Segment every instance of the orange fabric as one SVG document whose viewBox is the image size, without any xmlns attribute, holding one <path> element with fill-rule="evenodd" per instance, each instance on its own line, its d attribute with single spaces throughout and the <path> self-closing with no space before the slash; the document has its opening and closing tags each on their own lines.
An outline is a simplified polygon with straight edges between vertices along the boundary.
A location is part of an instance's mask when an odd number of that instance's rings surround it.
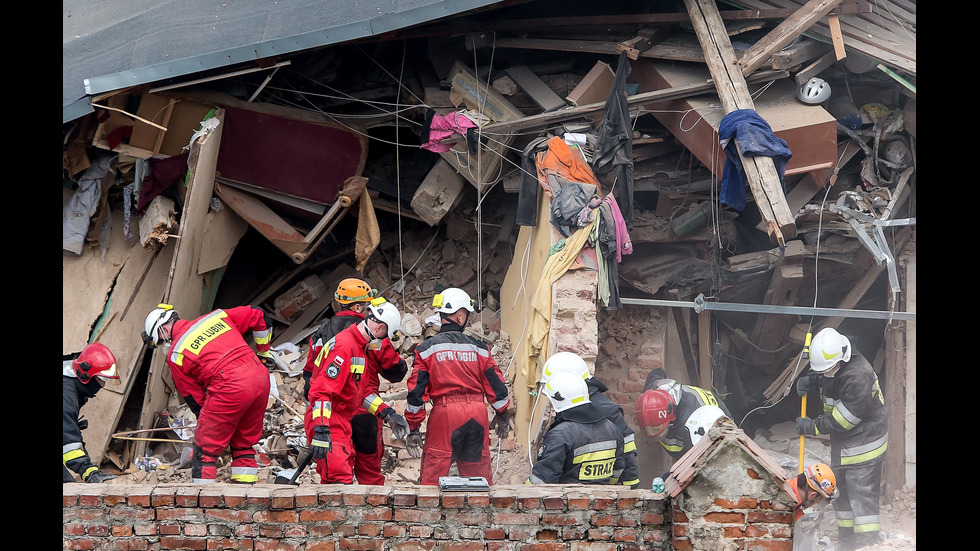
<svg viewBox="0 0 980 551">
<path fill-rule="evenodd" d="M 546 176 L 549 172 L 558 174 L 569 180 L 596 185 L 597 191 L 601 195 L 601 185 L 583 156 L 578 150 L 572 149 L 560 136 L 554 136 L 546 142 L 548 147 L 546 151 L 537 154 L 535 160 L 539 182 L 549 197 L 554 197 Z"/>
</svg>

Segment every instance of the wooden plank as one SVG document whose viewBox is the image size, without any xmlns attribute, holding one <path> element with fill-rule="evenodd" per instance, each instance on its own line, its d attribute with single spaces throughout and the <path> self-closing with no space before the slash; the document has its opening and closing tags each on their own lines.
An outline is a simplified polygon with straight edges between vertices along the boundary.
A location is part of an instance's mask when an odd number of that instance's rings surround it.
<svg viewBox="0 0 980 551">
<path fill-rule="evenodd" d="M 740 60 L 743 75 L 750 74 L 768 60 L 773 54 L 789 44 L 797 37 L 804 32 L 816 21 L 823 17 L 843 0 L 810 0 L 790 17 L 784 20 L 761 39 L 744 52 Z"/>
<path fill-rule="evenodd" d="M 838 61 L 843 60 L 846 56 L 840 24 L 839 18 L 835 15 L 828 16 L 828 29 L 829 27 L 835 54 Z"/>
<path fill-rule="evenodd" d="M 801 86 L 815 76 L 827 68 L 834 64 L 837 60 L 835 51 L 831 50 L 807 66 L 798 71 L 794 77 L 798 86 Z"/>
<path fill-rule="evenodd" d="M 422 219 L 431 226 L 438 224 L 442 219 L 457 203 L 462 195 L 465 180 L 450 164 L 443 159 L 439 159 L 426 175 L 413 197 L 411 203 L 412 210 Z"/>
<path fill-rule="evenodd" d="M 517 132 L 548 127 L 553 125 L 583 118 L 587 116 L 604 110 L 606 106 L 603 101 L 550 113 L 545 113 L 523 117 L 511 121 L 493 122 L 483 127 L 484 133 L 491 134 Z M 686 98 L 712 91 L 714 87 L 713 81 L 708 79 L 703 82 L 672 87 L 636 94 L 627 97 L 627 104 L 631 106 L 652 104 Z M 785 71 L 769 71 L 752 74 L 746 81 L 750 82 L 759 82 L 784 78 L 790 74 Z"/>
<path fill-rule="evenodd" d="M 726 113 L 744 109 L 756 110 L 744 76 L 738 68 L 731 43 L 715 3 L 707 0 L 684 0 L 704 52 L 707 64 L 712 75 L 719 98 Z M 748 184 L 763 220 L 767 222 L 767 232 L 772 242 L 781 245 L 796 236 L 795 220 L 786 203 L 779 177 L 772 159 L 764 156 L 746 157 L 735 139 Z"/>
<path fill-rule="evenodd" d="M 196 139 L 192 145 L 188 161 L 189 174 L 181 218 L 179 237 L 176 241 L 176 248 L 172 258 L 168 282 L 160 287 L 165 291 L 161 301 L 172 305 L 183 319 L 193 319 L 204 313 L 205 299 L 204 295 L 205 281 L 198 271 L 206 226 L 205 222 L 214 188 L 214 180 L 225 115 L 224 109 L 218 108 L 215 113 L 219 123 L 215 129 Z M 156 412 L 166 409 L 169 396 L 168 387 L 172 388 L 172 380 L 165 362 L 165 351 L 159 348 L 154 350 L 140 417 L 140 429 L 153 427 Z M 135 455 L 144 455 L 145 442 L 136 442 Z"/>
<path fill-rule="evenodd" d="M 800 41 L 773 54 L 771 68 L 774 69 L 784 69 L 788 70 L 801 64 L 832 51 L 825 43 L 809 38 L 802 38 Z"/>
<path fill-rule="evenodd" d="M 795 316 L 784 314 L 758 314 L 753 328 L 749 334 L 749 341 L 755 346 L 749 347 L 746 357 L 748 362 L 766 371 L 776 371 L 773 360 L 791 327 Z M 802 262 L 806 252 L 803 242 L 799 240 L 793 240 L 788 242 L 777 264 L 763 301 L 767 305 L 790 306 L 796 305 L 799 287 L 803 278 L 803 269 Z"/>
<path fill-rule="evenodd" d="M 905 344 L 904 353 L 905 365 L 895 366 L 905 370 L 905 416 L 903 421 L 905 445 L 904 452 L 905 475 L 904 480 L 906 488 L 916 488 L 916 464 L 917 460 L 916 447 L 916 405 L 917 401 L 916 382 L 916 320 L 902 322 L 905 326 Z M 902 276 L 904 280 L 902 286 L 904 293 L 904 311 L 911 312 L 916 312 L 916 256 L 914 230 L 913 236 L 909 245 L 903 249 L 899 256 Z"/>
<path fill-rule="evenodd" d="M 698 313 L 697 312 L 699 359 L 699 375 L 702 386 L 710 391 L 714 387 L 712 363 L 712 347 L 710 326 L 711 322 L 711 313 L 708 309 Z"/>
<path fill-rule="evenodd" d="M 545 112 L 553 111 L 565 107 L 566 103 L 536 74 L 525 65 L 506 68 L 504 72 L 513 79 L 518 86 Z"/>
</svg>

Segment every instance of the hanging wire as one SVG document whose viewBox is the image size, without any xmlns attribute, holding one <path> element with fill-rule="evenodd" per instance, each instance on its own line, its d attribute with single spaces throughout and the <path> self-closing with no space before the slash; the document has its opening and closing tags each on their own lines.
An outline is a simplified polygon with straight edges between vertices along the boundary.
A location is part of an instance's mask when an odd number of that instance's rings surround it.
<svg viewBox="0 0 980 551">
<path fill-rule="evenodd" d="M 403 235 L 401 206 L 400 153 L 400 148 L 396 146 L 395 151 L 396 159 L 395 163 L 396 173 L 396 189 L 397 209 L 398 231 L 400 276 L 399 280 L 404 280 L 405 276 L 402 239 Z M 398 91 L 396 95 L 396 112 L 400 101 L 402 92 L 406 49 L 405 42 L 403 39 L 402 43 L 403 47 L 400 72 L 398 80 Z M 396 116 L 395 123 L 395 135 L 396 143 L 400 141 L 400 129 L 399 122 L 400 118 Z M 403 312 L 405 309 L 405 294 L 401 293 Z"/>
<path fill-rule="evenodd" d="M 815 246 L 814 271 L 814 292 L 813 307 L 816 308 L 818 301 L 819 279 L 819 264 L 820 242 L 822 231 L 822 220 L 827 198 L 829 194 L 832 184 L 828 181 L 821 203 L 820 213 L 818 217 L 817 239 Z M 750 414 L 756 411 L 773 407 L 780 403 L 786 396 L 790 395 L 792 387 L 792 381 L 795 381 L 800 372 L 803 356 L 802 351 L 797 357 L 797 361 L 790 379 L 790 385 L 779 399 L 769 405 L 760 406 L 749 411 L 745 415 L 742 419 L 741 425 Z M 845 145 L 835 167 L 835 174 L 840 168 L 840 164 L 847 149 Z M 814 318 L 812 315 L 808 324 L 807 333 L 809 334 L 812 330 L 814 322 Z"/>
</svg>

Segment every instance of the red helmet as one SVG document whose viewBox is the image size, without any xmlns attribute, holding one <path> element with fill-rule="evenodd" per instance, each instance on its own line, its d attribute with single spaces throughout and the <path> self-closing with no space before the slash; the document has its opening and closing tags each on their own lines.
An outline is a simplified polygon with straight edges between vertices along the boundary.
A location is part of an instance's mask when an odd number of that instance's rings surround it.
<svg viewBox="0 0 980 551">
<path fill-rule="evenodd" d="M 647 390 L 638 397 L 636 404 L 636 418 L 645 434 L 650 437 L 657 437 L 664 433 L 675 419 L 675 404 L 669 393 L 664 390 L 658 389 L 656 390 Z"/>
<path fill-rule="evenodd" d="M 108 347 L 100 343 L 93 343 L 88 345 L 72 363 L 73 368 L 76 375 L 82 384 L 88 384 L 93 376 L 97 376 L 104 382 L 108 379 L 119 379 L 116 367 L 116 359 Z"/>
</svg>

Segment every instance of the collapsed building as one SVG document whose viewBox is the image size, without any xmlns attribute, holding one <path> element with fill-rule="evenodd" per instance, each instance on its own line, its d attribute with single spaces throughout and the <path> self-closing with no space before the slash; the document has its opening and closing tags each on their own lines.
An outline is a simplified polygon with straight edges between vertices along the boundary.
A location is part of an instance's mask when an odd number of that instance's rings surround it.
<svg viewBox="0 0 980 551">
<path fill-rule="evenodd" d="M 86 406 L 86 444 L 94 460 L 122 471 L 157 451 L 149 439 L 119 439 L 112 435 L 155 428 L 182 414 L 162 358 L 141 346 L 142 317 L 159 302 L 173 303 L 185 318 L 244 303 L 261 306 L 277 321 L 273 339 L 283 361 L 282 394 L 269 400 L 286 417 L 306 405 L 288 391 L 292 362 L 302 361 L 304 339 L 331 311 L 332 288 L 347 274 L 366 278 L 405 312 L 403 355 L 424 336 L 431 295 L 444 287 L 464 287 L 483 306 L 476 332 L 500 351 L 517 406 L 516 442 L 527 451 L 540 435 L 547 414 L 537 397 L 541 363 L 552 353 L 567 349 L 586 358 L 634 427 L 633 406 L 649 370 L 660 367 L 678 381 L 710 388 L 724 397 L 741 429 L 753 437 L 800 413 L 791 385 L 807 366 L 801 355 L 807 334 L 829 326 L 845 332 L 876 367 L 892 416 L 883 485 L 890 490 L 915 487 L 915 4 L 911 2 L 705 2 L 686 0 L 604 11 L 607 7 L 531 2 L 480 3 L 442 20 L 431 15 L 440 2 L 419 2 L 418 11 L 346 16 L 384 30 L 340 40 L 311 31 L 287 50 L 273 40 L 251 42 L 252 59 L 235 58 L 245 46 L 215 44 L 205 53 L 226 50 L 221 62 L 202 53 L 182 60 L 156 51 L 145 64 L 89 71 L 81 99 L 65 94 L 64 148 L 65 252 L 63 275 L 63 354 L 78 352 L 90 341 L 107 343 L 119 359 L 123 390 L 103 392 Z M 725 116 L 737 111 L 758 113 L 793 154 L 783 162 L 730 150 L 721 140 Z M 598 221 L 575 217 L 595 197 L 616 200 L 631 250 L 574 237 L 576 230 Z M 591 188 L 561 185 L 582 180 L 544 166 L 546 158 L 572 151 L 592 173 Z M 795 90 L 814 76 L 830 84 L 831 99 L 813 106 L 798 101 Z M 669 463 L 657 446 L 643 442 L 642 488 Z M 102 33 L 83 33 L 75 39 L 91 51 L 110 43 L 108 23 Z M 66 87 L 77 86 L 66 69 L 79 53 L 65 36 Z M 80 6 L 70 17 L 90 18 Z"/>
</svg>

